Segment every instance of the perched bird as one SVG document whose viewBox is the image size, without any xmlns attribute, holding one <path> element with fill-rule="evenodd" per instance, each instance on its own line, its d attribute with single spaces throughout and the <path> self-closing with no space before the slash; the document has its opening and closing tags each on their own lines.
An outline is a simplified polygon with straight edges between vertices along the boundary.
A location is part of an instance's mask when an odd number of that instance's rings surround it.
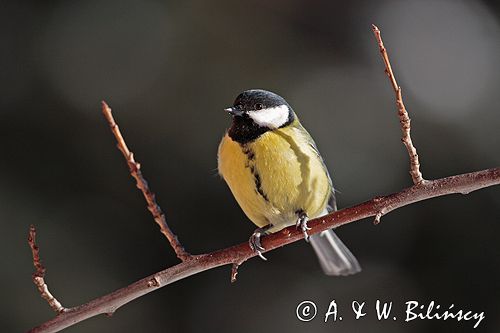
<svg viewBox="0 0 500 333">
<path fill-rule="evenodd" d="M 313 139 L 300 123 L 298 118 L 288 103 L 281 97 L 269 91 L 253 89 L 242 92 L 236 99 L 233 106 L 226 109 L 232 116 L 232 124 L 221 141 L 218 151 L 218 169 L 246 216 L 258 227 L 250 238 L 249 242 L 252 249 L 265 259 L 262 255 L 263 248 L 260 241 L 262 235 L 276 232 L 294 224 L 304 232 L 306 240 L 309 238 L 324 271 L 328 275 L 346 275 L 358 273 L 361 269 L 356 259 L 331 229 L 308 237 L 307 219 L 325 215 L 336 208 L 333 186 L 327 169 Z"/>
</svg>

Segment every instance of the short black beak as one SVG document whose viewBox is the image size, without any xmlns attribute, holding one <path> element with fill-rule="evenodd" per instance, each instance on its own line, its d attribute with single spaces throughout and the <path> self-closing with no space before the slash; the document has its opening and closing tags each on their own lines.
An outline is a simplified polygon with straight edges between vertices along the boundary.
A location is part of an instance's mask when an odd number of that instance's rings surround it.
<svg viewBox="0 0 500 333">
<path fill-rule="evenodd" d="M 233 107 L 228 107 L 230 108 L 225 108 L 224 110 L 229 113 L 233 116 L 239 116 L 243 115 L 244 112 L 241 110 L 237 108 Z"/>
</svg>

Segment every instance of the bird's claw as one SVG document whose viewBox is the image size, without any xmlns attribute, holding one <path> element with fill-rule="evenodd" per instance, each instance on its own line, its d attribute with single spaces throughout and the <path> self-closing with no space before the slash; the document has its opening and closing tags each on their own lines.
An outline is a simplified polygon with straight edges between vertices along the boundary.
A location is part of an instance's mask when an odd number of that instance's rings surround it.
<svg viewBox="0 0 500 333">
<path fill-rule="evenodd" d="M 296 225 L 297 228 L 300 228 L 304 235 L 304 238 L 306 242 L 309 242 L 309 236 L 307 232 L 308 230 L 312 230 L 311 229 L 307 224 L 308 220 L 308 217 L 306 213 L 301 211 L 297 220 Z"/>
<path fill-rule="evenodd" d="M 263 256 L 262 252 L 266 249 L 262 247 L 260 239 L 262 234 L 265 232 L 262 228 L 257 228 L 251 236 L 249 240 L 249 245 L 252 250 L 257 253 L 257 254 L 262 260 L 267 261 L 267 258 Z"/>
</svg>

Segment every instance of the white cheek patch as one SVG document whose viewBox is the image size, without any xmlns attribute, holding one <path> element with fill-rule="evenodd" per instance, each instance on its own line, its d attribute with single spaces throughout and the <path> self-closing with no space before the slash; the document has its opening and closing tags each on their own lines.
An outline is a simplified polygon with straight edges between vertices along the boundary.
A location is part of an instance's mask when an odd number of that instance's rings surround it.
<svg viewBox="0 0 500 333">
<path fill-rule="evenodd" d="M 261 127 L 267 127 L 273 129 L 278 128 L 287 122 L 289 115 L 289 110 L 288 106 L 284 105 L 280 105 L 280 106 L 258 110 L 248 112 L 248 115 L 252 118 L 255 123 Z"/>
</svg>

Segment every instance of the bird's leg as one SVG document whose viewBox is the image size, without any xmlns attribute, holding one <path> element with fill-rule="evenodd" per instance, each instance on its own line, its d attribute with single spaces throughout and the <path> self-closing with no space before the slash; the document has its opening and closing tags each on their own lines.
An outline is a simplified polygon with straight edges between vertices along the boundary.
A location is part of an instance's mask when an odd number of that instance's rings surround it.
<svg viewBox="0 0 500 333">
<path fill-rule="evenodd" d="M 299 228 L 299 226 L 304 235 L 306 242 L 309 242 L 309 236 L 307 233 L 308 230 L 310 230 L 312 229 L 308 227 L 307 223 L 309 219 L 306 213 L 302 210 L 299 210 L 296 212 L 298 217 L 296 224 L 296 227 Z"/>
<path fill-rule="evenodd" d="M 266 261 L 268 259 L 263 256 L 262 251 L 266 250 L 262 247 L 260 239 L 262 235 L 265 235 L 269 229 L 273 227 L 273 226 L 274 225 L 270 224 L 266 226 L 261 228 L 258 228 L 254 231 L 249 240 L 249 245 L 252 250 L 258 254 L 260 258 Z"/>
</svg>

